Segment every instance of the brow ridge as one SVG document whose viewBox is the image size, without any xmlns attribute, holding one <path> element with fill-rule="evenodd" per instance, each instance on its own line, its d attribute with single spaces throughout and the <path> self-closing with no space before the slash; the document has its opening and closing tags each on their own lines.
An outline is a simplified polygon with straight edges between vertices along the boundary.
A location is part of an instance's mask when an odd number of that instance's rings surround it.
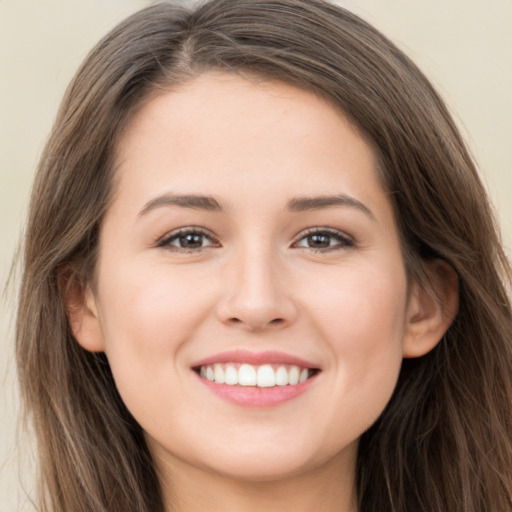
<svg viewBox="0 0 512 512">
<path fill-rule="evenodd" d="M 339 206 L 356 208 L 371 218 L 375 220 L 375 217 L 369 208 L 362 202 L 346 194 L 308 196 L 292 198 L 287 203 L 287 209 L 292 212 L 302 212 L 326 208 Z M 165 206 L 175 206 L 206 211 L 221 212 L 223 209 L 219 202 L 213 197 L 208 195 L 180 194 L 167 193 L 157 197 L 147 202 L 139 213 L 139 216 L 143 216 L 155 209 Z"/>
<path fill-rule="evenodd" d="M 372 211 L 362 202 L 346 194 L 337 194 L 333 195 L 309 196 L 293 198 L 287 204 L 287 210 L 294 212 L 302 212 L 337 206 L 344 206 L 356 208 L 374 220 L 376 219 Z"/>
<path fill-rule="evenodd" d="M 160 207 L 167 206 L 176 206 L 180 207 L 200 210 L 220 212 L 222 208 L 218 201 L 211 196 L 188 194 L 176 194 L 168 193 L 157 197 L 147 202 L 139 213 L 139 217 L 145 215 L 151 211 Z"/>
</svg>

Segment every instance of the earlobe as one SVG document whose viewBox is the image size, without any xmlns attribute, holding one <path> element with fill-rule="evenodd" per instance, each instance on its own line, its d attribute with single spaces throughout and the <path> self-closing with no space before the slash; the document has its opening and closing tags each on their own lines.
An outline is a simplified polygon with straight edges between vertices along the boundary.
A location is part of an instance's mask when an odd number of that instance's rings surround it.
<svg viewBox="0 0 512 512">
<path fill-rule="evenodd" d="M 95 296 L 89 284 L 83 284 L 70 272 L 60 274 L 59 281 L 65 303 L 66 311 L 72 332 L 78 343 L 85 349 L 92 352 L 100 352 L 104 351 L 104 343 L 98 314 L 98 310 Z"/>
<path fill-rule="evenodd" d="M 403 348 L 403 356 L 407 358 L 421 357 L 434 348 L 442 338 L 452 323 L 458 311 L 459 299 L 458 278 L 453 268 L 445 261 L 436 259 L 423 263 L 424 272 L 426 277 L 426 282 L 421 284 L 415 281 L 412 285 L 409 299 Z"/>
</svg>

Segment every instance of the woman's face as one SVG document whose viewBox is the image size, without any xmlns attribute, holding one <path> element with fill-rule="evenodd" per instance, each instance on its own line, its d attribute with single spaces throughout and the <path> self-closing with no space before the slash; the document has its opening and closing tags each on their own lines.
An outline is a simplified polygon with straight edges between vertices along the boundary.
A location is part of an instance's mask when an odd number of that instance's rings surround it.
<svg viewBox="0 0 512 512">
<path fill-rule="evenodd" d="M 76 336 L 86 349 L 106 352 L 122 400 L 145 431 L 153 455 L 171 468 L 180 464 L 244 479 L 262 480 L 316 470 L 327 465 L 354 469 L 358 438 L 379 416 L 393 392 L 416 310 L 409 300 L 400 243 L 391 203 L 379 182 L 375 155 L 371 148 L 332 106 L 310 93 L 279 82 L 248 80 L 226 74 L 208 73 L 176 90 L 159 94 L 145 104 L 129 124 L 118 143 L 116 193 L 102 225 L 94 291 L 87 291 L 88 312 Z"/>
</svg>

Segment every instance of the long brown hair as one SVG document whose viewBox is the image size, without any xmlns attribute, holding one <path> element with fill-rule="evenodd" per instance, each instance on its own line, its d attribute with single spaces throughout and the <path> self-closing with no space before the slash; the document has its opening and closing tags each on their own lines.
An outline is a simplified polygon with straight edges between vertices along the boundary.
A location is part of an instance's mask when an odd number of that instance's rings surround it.
<svg viewBox="0 0 512 512">
<path fill-rule="evenodd" d="M 58 512 L 164 512 L 159 482 L 140 428 L 118 396 L 105 355 L 85 352 L 74 339 L 66 315 L 63 286 L 89 280 L 94 267 L 101 221 L 112 197 L 114 170 L 112 166 L 116 140 L 133 113 L 156 89 L 182 83 L 209 68 L 282 80 L 321 95 L 347 116 L 375 149 L 383 183 L 393 203 L 402 238 L 407 269 L 412 279 L 421 279 L 421 262 L 434 257 L 446 261 L 459 276 L 460 306 L 458 315 L 438 347 L 422 358 L 404 360 L 397 388 L 384 413 L 360 440 L 357 480 L 360 512 L 409 512 L 413 511 L 504 512 L 512 510 L 512 314 L 506 288 L 510 285 L 510 269 L 502 250 L 489 203 L 472 160 L 442 100 L 416 66 L 384 36 L 356 16 L 323 0 L 213 0 L 190 9 L 164 3 L 144 9 L 119 25 L 94 48 L 68 88 L 38 170 L 32 196 L 26 237 L 17 329 L 17 354 L 20 380 L 27 411 L 34 424 L 39 448 L 40 510 Z"/>
</svg>

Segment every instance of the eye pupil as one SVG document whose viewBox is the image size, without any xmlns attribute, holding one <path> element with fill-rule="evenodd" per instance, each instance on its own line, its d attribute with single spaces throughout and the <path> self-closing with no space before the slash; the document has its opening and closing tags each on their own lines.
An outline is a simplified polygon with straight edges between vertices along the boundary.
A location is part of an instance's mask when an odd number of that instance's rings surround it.
<svg viewBox="0 0 512 512">
<path fill-rule="evenodd" d="M 308 245 L 311 247 L 318 248 L 322 248 L 329 247 L 330 243 L 330 235 L 322 234 L 313 234 L 308 236 Z"/>
<path fill-rule="evenodd" d="M 181 247 L 186 248 L 198 248 L 202 247 L 203 235 L 199 233 L 190 233 L 186 234 L 180 235 L 179 239 L 179 243 Z"/>
</svg>

